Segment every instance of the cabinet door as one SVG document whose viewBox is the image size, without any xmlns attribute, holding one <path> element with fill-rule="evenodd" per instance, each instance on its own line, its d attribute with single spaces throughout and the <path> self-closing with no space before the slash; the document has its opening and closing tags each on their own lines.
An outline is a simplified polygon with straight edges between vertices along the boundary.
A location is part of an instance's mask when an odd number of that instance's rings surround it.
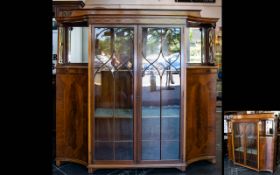
<svg viewBox="0 0 280 175">
<path fill-rule="evenodd" d="M 244 155 L 245 147 L 245 132 L 246 124 L 244 123 L 240 123 L 237 122 L 233 123 L 233 137 L 234 159 L 235 162 L 240 164 L 244 164 L 245 158 L 244 160 L 245 153 Z"/>
<path fill-rule="evenodd" d="M 256 169 L 258 169 L 258 133 L 257 135 L 258 130 L 257 123 L 255 122 L 249 122 L 251 123 L 246 123 L 245 134 L 247 135 L 244 137 L 245 141 L 246 149 L 245 147 L 246 153 L 245 158 L 246 156 L 245 165 L 246 165 Z"/>
<path fill-rule="evenodd" d="M 258 127 L 257 122 L 234 122 L 233 125 L 233 129 L 234 155 L 234 160 L 235 162 L 240 164 L 245 165 L 254 169 L 258 169 Z"/>
<path fill-rule="evenodd" d="M 134 28 L 130 27 L 99 27 L 93 28 L 95 38 L 94 73 L 94 117 L 93 124 L 94 141 L 93 145 L 94 149 L 94 154 L 93 159 L 97 161 L 100 160 L 133 160 L 134 156 L 133 151 L 134 150 L 133 143 L 133 132 L 134 110 L 133 106 L 134 96 L 133 90 L 134 84 Z"/>
<path fill-rule="evenodd" d="M 141 64 L 140 80 L 141 84 L 140 90 L 142 99 L 140 112 L 141 114 L 141 145 L 140 160 L 180 160 L 180 142 L 181 98 L 181 28 L 142 27 L 141 30 Z"/>
</svg>

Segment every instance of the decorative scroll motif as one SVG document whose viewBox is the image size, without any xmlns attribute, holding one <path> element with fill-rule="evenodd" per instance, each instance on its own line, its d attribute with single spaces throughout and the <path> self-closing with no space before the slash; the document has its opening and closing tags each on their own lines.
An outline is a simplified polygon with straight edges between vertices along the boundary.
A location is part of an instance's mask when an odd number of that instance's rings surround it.
<svg viewBox="0 0 280 175">
<path fill-rule="evenodd" d="M 209 39 L 208 43 L 209 41 L 209 54 L 208 52 L 209 58 L 209 63 L 212 64 L 215 62 L 215 51 L 214 49 L 215 43 L 214 44 L 215 39 L 215 29 L 213 28 L 209 28 L 207 32 L 208 32 Z"/>
<path fill-rule="evenodd" d="M 73 11 L 62 11 L 61 14 L 62 17 L 67 17 L 71 16 L 72 12 Z"/>
<path fill-rule="evenodd" d="M 58 45 L 59 43 L 58 49 L 59 47 L 58 54 L 58 62 L 59 64 L 63 64 L 63 58 L 64 42 L 64 34 L 65 36 L 64 31 L 65 33 L 64 27 L 59 27 L 59 41 Z"/>
</svg>

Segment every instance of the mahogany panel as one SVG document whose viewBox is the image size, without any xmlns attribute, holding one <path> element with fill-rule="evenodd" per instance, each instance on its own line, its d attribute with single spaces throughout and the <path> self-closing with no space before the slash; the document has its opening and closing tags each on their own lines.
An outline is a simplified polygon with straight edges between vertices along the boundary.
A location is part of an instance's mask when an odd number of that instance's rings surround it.
<svg viewBox="0 0 280 175">
<path fill-rule="evenodd" d="M 260 141 L 259 146 L 260 146 L 259 155 L 259 165 L 260 170 L 269 171 L 273 172 L 274 168 L 275 170 L 275 165 L 276 161 L 273 159 L 277 158 L 274 156 L 274 149 L 275 149 L 274 145 L 275 141 L 274 137 L 260 137 Z"/>
<path fill-rule="evenodd" d="M 214 68 L 195 68 L 187 69 L 187 111 L 186 142 L 186 158 L 187 162 L 193 159 L 198 159 L 199 157 L 216 156 L 216 140 L 215 136 L 216 134 L 215 130 L 216 130 L 215 124 L 216 122 L 215 118 L 216 114 L 216 74 L 217 70 L 214 66 Z"/>
<path fill-rule="evenodd" d="M 69 159 L 80 160 L 84 162 L 88 162 L 88 143 L 87 118 L 88 84 L 87 86 L 88 80 L 87 64 L 83 67 L 78 68 L 76 67 L 61 67 L 57 69 L 56 82 L 56 156 L 57 160 L 61 161 Z"/>
</svg>

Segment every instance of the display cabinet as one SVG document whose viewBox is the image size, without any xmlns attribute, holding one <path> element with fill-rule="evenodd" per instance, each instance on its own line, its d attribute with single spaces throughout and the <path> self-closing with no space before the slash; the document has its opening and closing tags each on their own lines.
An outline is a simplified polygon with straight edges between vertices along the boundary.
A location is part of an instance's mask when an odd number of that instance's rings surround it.
<svg viewBox="0 0 280 175">
<path fill-rule="evenodd" d="M 56 3 L 54 7 L 58 24 L 58 56 L 56 80 L 57 84 L 56 109 L 56 137 L 57 141 L 56 154 L 56 162 L 58 166 L 65 161 L 75 162 L 87 166 L 89 173 L 99 168 L 165 168 L 174 167 L 183 170 L 191 163 L 200 160 L 208 160 L 215 164 L 216 160 L 215 120 L 217 67 L 212 64 L 212 49 L 211 40 L 217 19 L 200 17 L 199 11 L 141 10 L 85 9 L 73 8 L 73 4 L 67 10 L 67 6 Z M 189 29 L 196 26 L 204 33 L 202 39 L 205 43 L 201 49 L 205 55 L 199 64 L 192 65 L 187 58 Z M 83 28 L 77 29 L 88 42 L 77 40 L 72 43 L 76 28 Z M 76 46 L 80 41 L 81 47 Z"/>
<path fill-rule="evenodd" d="M 261 171 L 267 171 L 274 172 L 276 167 L 277 135 L 277 121 L 273 113 L 267 113 L 265 114 L 250 114 L 234 115 L 231 121 L 232 133 L 232 140 L 229 140 L 229 145 L 232 145 L 232 149 L 233 161 L 235 164 L 243 166 L 254 170 Z"/>
</svg>

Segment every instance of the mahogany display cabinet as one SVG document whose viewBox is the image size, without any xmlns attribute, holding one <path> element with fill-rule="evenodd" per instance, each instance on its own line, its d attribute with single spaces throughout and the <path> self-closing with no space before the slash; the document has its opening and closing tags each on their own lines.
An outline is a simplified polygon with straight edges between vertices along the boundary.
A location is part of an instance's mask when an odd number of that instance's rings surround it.
<svg viewBox="0 0 280 175">
<path fill-rule="evenodd" d="M 218 19 L 200 17 L 200 11 L 147 10 L 82 9 L 82 5 L 73 4 L 68 8 L 60 3 L 55 3 L 54 7 L 56 20 L 58 24 L 58 57 L 56 77 L 56 163 L 59 167 L 61 162 L 68 161 L 86 165 L 90 173 L 96 169 L 107 168 L 169 168 L 174 167 L 184 171 L 189 164 L 201 160 L 208 160 L 212 163 L 216 163 L 216 119 L 216 91 L 217 69 L 214 63 L 214 36 L 215 25 Z M 74 56 L 75 46 L 79 40 L 73 39 L 75 28 L 83 28 L 79 31 L 87 31 L 80 36 L 86 39 L 87 48 L 84 43 L 82 49 L 87 54 L 81 54 L 83 58 L 78 61 Z M 199 49 L 200 63 L 192 63 L 190 51 Z M 191 28 L 197 29 L 196 42 L 190 47 L 191 36 L 189 32 Z"/>
<path fill-rule="evenodd" d="M 277 141 L 279 145 L 279 137 L 277 140 L 278 130 L 278 124 L 277 119 L 273 113 L 265 113 L 261 114 L 243 114 L 233 115 L 233 116 L 229 123 L 229 127 L 230 137 L 228 139 L 229 160 L 233 160 L 234 164 L 242 166 L 258 171 L 268 171 L 273 173 L 275 171 L 277 163 L 277 150 L 280 150 L 277 147 Z"/>
</svg>

